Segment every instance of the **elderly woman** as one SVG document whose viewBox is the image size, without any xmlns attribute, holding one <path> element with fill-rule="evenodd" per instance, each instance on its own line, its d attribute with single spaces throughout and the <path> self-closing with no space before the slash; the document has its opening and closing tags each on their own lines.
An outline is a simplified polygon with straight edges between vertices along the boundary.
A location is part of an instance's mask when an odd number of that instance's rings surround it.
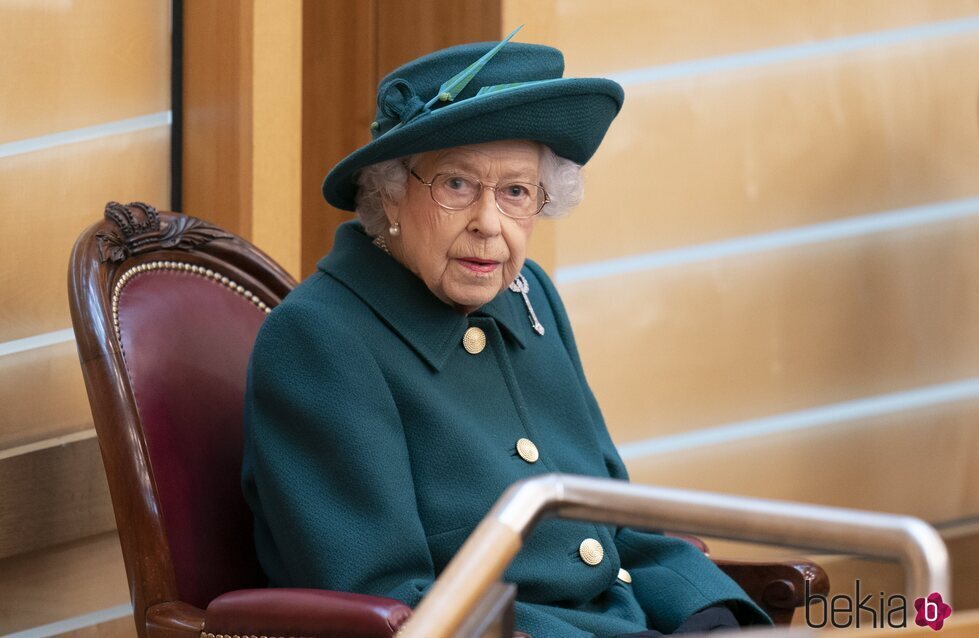
<svg viewBox="0 0 979 638">
<path fill-rule="evenodd" d="M 271 585 L 315 587 L 388 596 L 414 606 L 501 493 L 517 480 L 552 471 L 628 480 L 582 369 L 570 325 L 556 289 L 542 269 L 525 255 L 537 219 L 564 214 L 581 200 L 580 166 L 591 157 L 623 102 L 622 88 L 610 80 L 563 78 L 563 55 L 551 47 L 503 42 L 455 47 L 427 55 L 396 70 L 381 82 L 372 141 L 336 165 L 323 184 L 325 199 L 341 209 L 356 210 L 360 221 L 340 225 L 332 251 L 265 321 L 257 340 L 249 369 L 243 487 L 255 515 L 255 543 Z M 552 520 L 541 523 L 504 576 L 517 585 L 516 627 L 536 638 L 641 635 L 769 622 L 744 593 L 691 544 L 654 533 L 593 523 Z"/>
</svg>

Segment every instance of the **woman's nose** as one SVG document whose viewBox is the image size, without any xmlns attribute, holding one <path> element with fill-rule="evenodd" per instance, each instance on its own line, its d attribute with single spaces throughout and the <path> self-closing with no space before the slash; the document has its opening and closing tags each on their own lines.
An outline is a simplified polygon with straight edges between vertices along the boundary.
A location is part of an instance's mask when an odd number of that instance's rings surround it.
<svg viewBox="0 0 979 638">
<path fill-rule="evenodd" d="M 485 236 L 493 236 L 501 233 L 501 222 L 500 217 L 501 213 L 497 205 L 495 197 L 495 191 L 489 188 L 483 188 L 479 198 L 471 206 L 470 221 L 468 227 L 471 231 L 480 233 Z"/>
</svg>

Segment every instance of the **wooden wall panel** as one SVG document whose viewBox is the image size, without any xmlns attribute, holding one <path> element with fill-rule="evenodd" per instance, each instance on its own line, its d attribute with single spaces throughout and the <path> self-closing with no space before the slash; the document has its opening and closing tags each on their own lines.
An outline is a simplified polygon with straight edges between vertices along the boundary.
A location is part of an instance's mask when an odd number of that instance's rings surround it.
<svg viewBox="0 0 979 638">
<path fill-rule="evenodd" d="M 128 603 L 129 593 L 118 537 L 114 531 L 62 546 L 50 551 L 30 553 L 0 561 L 0 634 L 5 634 Z"/>
<path fill-rule="evenodd" d="M 25 141 L 5 148 L 0 163 L 0 344 L 70 327 L 66 290 L 67 263 L 74 242 L 84 227 L 101 219 L 105 202 L 141 200 L 167 209 L 170 198 L 170 127 L 165 124 L 133 131 L 134 125 L 120 121 L 142 116 L 163 123 L 161 115 L 171 109 L 170 0 L 87 0 L 83 1 L 0 2 L 0 143 Z M 0 635 L 127 603 L 128 595 L 109 497 L 73 342 L 68 342 L 0 355 Z M 91 631 L 103 636 L 133 635 L 132 622 L 111 622 Z M 81 136 L 77 130 L 99 125 Z M 66 131 L 69 135 L 37 139 Z"/>
<path fill-rule="evenodd" d="M 86 429 L 92 426 L 91 413 L 82 377 L 75 342 L 70 342 L 31 350 L 0 357 L 0 454 L 6 449 Z"/>
<path fill-rule="evenodd" d="M 63 634 L 58 634 L 56 638 L 135 638 L 137 635 L 134 619 L 131 614 L 124 617 L 71 631 Z"/>
<path fill-rule="evenodd" d="M 0 6 L 0 20 L 3 36 L 0 40 L 0 58 L 3 62 L 0 80 L 0 143 L 170 110 L 170 81 L 169 0 L 87 0 L 83 2 L 8 2 Z"/>
<path fill-rule="evenodd" d="M 399 66 L 413 59 L 441 48 L 472 42 L 498 40 L 501 36 L 501 9 L 499 0 L 431 0 L 421 3 L 407 3 L 396 0 L 377 0 L 377 67 L 376 72 L 378 80 Z"/>
<path fill-rule="evenodd" d="M 67 266 L 71 249 L 80 232 L 90 224 L 101 219 L 106 201 L 142 200 L 165 209 L 169 200 L 169 126 L 156 128 L 67 145 L 27 154 L 0 158 L 0 252 L 0 342 L 69 327 L 66 288 Z"/>
<path fill-rule="evenodd" d="M 93 437 L 5 458 L 0 454 L 0 559 L 83 538 L 115 529 L 115 523 L 97 440 Z"/>
<path fill-rule="evenodd" d="M 299 276 L 301 257 L 301 204 L 302 118 L 303 104 L 302 85 L 303 73 L 302 66 L 303 0 L 255 0 L 254 7 L 252 102 L 252 197 L 250 238 L 291 274 Z"/>
<path fill-rule="evenodd" d="M 182 187 L 183 212 L 208 220 L 236 234 L 248 236 L 251 228 L 252 136 L 252 3 L 248 1 L 229 3 L 222 0 L 195 0 L 184 4 L 183 146 Z"/>
<path fill-rule="evenodd" d="M 544 0 L 530 3 L 516 2 L 516 16 L 524 5 L 551 5 L 557 17 L 550 28 L 554 44 L 566 52 L 568 70 L 574 75 L 602 74 L 653 65 L 697 59 L 897 28 L 913 27 L 919 24 L 979 15 L 979 3 L 975 0 L 848 0 L 737 0 L 721 2 L 691 2 L 687 0 L 608 0 L 604 2 L 589 0 Z"/>
<path fill-rule="evenodd" d="M 568 285 L 562 290 L 590 382 L 603 408 L 610 430 L 619 442 L 739 421 L 979 375 L 979 260 L 975 259 L 979 236 L 979 219 L 968 220 L 634 274 Z"/>
<path fill-rule="evenodd" d="M 330 168 L 350 152 L 370 140 L 369 127 L 374 115 L 377 81 L 376 64 L 376 0 L 360 2 L 305 2 L 303 8 L 303 122 L 302 175 L 302 277 L 312 273 L 318 261 L 332 246 L 334 232 L 338 225 L 352 218 L 352 214 L 329 206 L 322 197 L 321 184 Z"/>
<path fill-rule="evenodd" d="M 764 69 L 725 73 L 653 85 L 628 87 L 625 106 L 604 144 L 586 170 L 586 199 L 559 229 L 559 266 L 706 242 L 929 203 L 979 195 L 976 84 L 962 78 L 979 78 L 979 39 L 974 34 L 932 43 L 910 44 L 864 54 L 841 56 Z"/>
<path fill-rule="evenodd" d="M 963 479 L 979 468 L 979 432 L 974 415 L 979 411 L 979 401 L 971 400 L 792 432 L 631 459 L 626 462 L 633 482 L 795 501 L 913 515 L 935 522 L 955 520 L 979 511 L 979 489 L 974 481 Z"/>
<path fill-rule="evenodd" d="M 184 19 L 184 58 L 185 62 L 182 195 L 184 212 L 206 219 L 254 242 L 294 275 L 299 275 L 301 256 L 302 117 L 303 113 L 302 79 L 303 3 L 299 0 L 284 2 L 257 0 L 230 3 L 219 0 L 206 0 L 188 4 Z"/>
</svg>

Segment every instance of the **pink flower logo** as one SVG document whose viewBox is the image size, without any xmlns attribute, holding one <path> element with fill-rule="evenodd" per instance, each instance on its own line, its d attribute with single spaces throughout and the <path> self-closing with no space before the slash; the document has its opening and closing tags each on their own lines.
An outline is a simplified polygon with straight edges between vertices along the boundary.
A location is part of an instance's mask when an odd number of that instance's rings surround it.
<svg viewBox="0 0 979 638">
<path fill-rule="evenodd" d="M 927 598 L 917 598 L 913 604 L 917 612 L 915 619 L 915 624 L 922 627 L 927 626 L 936 631 L 942 629 L 944 622 L 951 614 L 952 610 L 951 606 L 944 602 L 939 592 L 930 593 Z"/>
</svg>

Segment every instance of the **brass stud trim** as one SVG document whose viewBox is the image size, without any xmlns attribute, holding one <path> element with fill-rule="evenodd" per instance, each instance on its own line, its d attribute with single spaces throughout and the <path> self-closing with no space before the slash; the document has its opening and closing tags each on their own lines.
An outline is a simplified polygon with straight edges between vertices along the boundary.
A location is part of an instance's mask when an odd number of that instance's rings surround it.
<svg viewBox="0 0 979 638">
<path fill-rule="evenodd" d="M 170 261 L 154 261 L 131 267 L 121 275 L 114 285 L 111 303 L 112 320 L 116 337 L 121 343 L 121 334 L 119 322 L 119 301 L 125 288 L 137 275 L 147 272 L 161 270 L 184 271 L 201 276 L 214 281 L 224 286 L 234 293 L 246 299 L 261 311 L 267 314 L 271 312 L 271 307 L 262 301 L 256 294 L 223 275 L 210 269 L 184 262 Z"/>
<path fill-rule="evenodd" d="M 308 638 L 310 637 L 294 636 L 260 636 L 244 634 L 239 635 L 235 634 L 225 634 L 202 631 L 200 635 L 203 638 Z"/>
</svg>

